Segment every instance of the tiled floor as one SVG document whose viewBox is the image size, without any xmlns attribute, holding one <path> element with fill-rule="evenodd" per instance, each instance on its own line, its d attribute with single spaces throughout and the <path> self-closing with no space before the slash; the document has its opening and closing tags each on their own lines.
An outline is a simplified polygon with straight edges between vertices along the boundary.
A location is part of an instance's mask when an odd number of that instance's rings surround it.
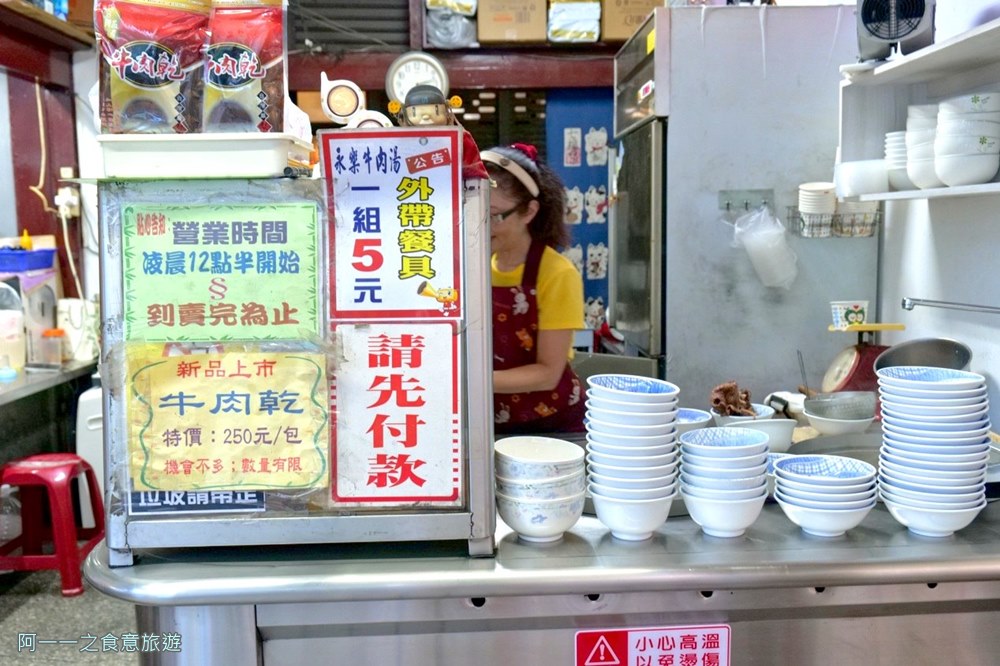
<svg viewBox="0 0 1000 666">
<path fill-rule="evenodd" d="M 124 646 L 135 639 L 129 637 L 137 631 L 133 604 L 104 595 L 85 582 L 85 593 L 75 597 L 62 597 L 58 572 L 54 571 L 0 573 L 0 664 L 30 664 L 41 666 L 68 664 L 83 666 L 90 664 L 139 664 L 139 652 L 126 652 Z M 29 649 L 33 635 L 35 643 L 34 650 Z M 60 641 L 60 643 L 43 643 L 43 641 Z"/>
</svg>

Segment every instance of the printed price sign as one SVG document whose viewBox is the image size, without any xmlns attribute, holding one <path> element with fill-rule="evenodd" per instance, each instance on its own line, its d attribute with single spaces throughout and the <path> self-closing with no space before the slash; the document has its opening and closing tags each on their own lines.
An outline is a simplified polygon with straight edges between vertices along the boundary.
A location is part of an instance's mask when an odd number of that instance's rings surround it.
<svg viewBox="0 0 1000 666">
<path fill-rule="evenodd" d="M 406 506 L 418 503 L 453 507 L 461 503 L 462 457 L 459 379 L 461 375 L 458 332 L 452 322 L 402 323 L 375 322 L 366 325 L 340 324 L 333 329 L 342 356 L 331 382 L 331 406 L 334 434 L 333 499 L 336 504 L 383 506 Z"/>
<path fill-rule="evenodd" d="M 316 204 L 306 202 L 259 205 L 198 205 L 130 204 L 122 212 L 124 321 L 126 340 L 170 341 L 199 340 L 255 340 L 303 338 L 317 335 L 320 331 L 318 275 L 318 212 Z"/>
<path fill-rule="evenodd" d="M 329 422 L 326 363 L 324 354 L 289 352 L 233 352 L 163 357 L 163 345 L 136 345 L 128 350 L 128 421 L 130 472 L 133 491 L 160 490 L 207 490 L 325 488 L 328 481 Z"/>
<path fill-rule="evenodd" d="M 332 227 L 329 236 L 332 274 L 330 280 L 331 317 L 336 320 L 420 318 L 453 319 L 462 317 L 461 270 L 461 182 L 460 127 L 432 129 L 406 128 L 325 131 L 319 133 L 321 155 Z"/>
</svg>

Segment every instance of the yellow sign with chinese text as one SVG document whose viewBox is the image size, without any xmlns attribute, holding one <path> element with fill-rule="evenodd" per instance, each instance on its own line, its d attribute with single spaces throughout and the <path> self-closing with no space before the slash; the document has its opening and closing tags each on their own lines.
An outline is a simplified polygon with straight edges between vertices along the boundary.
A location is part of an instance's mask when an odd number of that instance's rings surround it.
<svg viewBox="0 0 1000 666">
<path fill-rule="evenodd" d="M 160 345 L 134 345 L 128 352 L 128 420 L 131 490 L 285 489 L 326 488 L 329 476 L 328 385 L 325 355 L 316 353 L 227 351 L 224 347 L 217 353 L 166 356 L 171 347 Z"/>
</svg>

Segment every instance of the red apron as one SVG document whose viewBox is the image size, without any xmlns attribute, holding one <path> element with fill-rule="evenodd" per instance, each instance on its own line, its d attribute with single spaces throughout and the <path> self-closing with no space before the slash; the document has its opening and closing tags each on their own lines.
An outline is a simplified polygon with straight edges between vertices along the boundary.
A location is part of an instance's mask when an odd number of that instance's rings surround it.
<svg viewBox="0 0 1000 666">
<path fill-rule="evenodd" d="M 494 370 L 503 370 L 535 363 L 538 328 L 537 293 L 536 284 L 545 244 L 533 241 L 528 253 L 520 287 L 492 287 Z M 550 391 L 539 391 L 511 394 L 494 394 L 494 410 L 495 432 L 499 434 L 530 433 L 580 432 L 585 430 L 583 421 L 585 408 L 582 384 L 568 362 L 556 387 Z"/>
</svg>

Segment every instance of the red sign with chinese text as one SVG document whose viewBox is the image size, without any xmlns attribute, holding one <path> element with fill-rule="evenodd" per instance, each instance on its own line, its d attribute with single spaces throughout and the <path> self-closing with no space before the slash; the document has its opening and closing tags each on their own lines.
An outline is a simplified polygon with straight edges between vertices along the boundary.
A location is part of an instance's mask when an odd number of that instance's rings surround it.
<svg viewBox="0 0 1000 666">
<path fill-rule="evenodd" d="M 686 626 L 626 629 L 611 629 L 580 631 L 575 634 L 575 666 L 730 666 L 731 630 L 728 625 L 687 625 Z"/>
</svg>

